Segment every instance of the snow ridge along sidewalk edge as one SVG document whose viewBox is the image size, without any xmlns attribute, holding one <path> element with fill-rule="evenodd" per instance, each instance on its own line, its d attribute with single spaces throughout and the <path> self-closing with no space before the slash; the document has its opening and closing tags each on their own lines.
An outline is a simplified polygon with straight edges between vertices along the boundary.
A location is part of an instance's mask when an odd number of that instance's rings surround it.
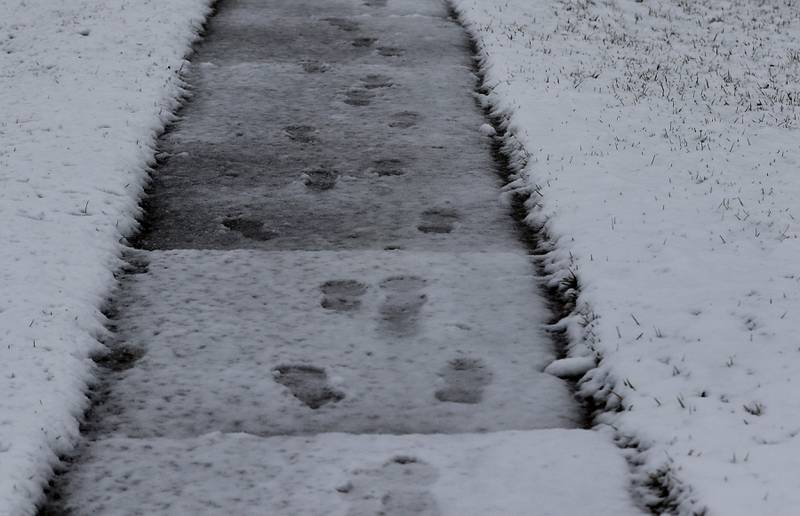
<svg viewBox="0 0 800 516">
<path fill-rule="evenodd" d="M 102 341 L 110 334 L 103 311 L 116 284 L 115 273 L 125 265 L 121 258 L 127 238 L 138 230 L 139 204 L 155 160 L 156 142 L 188 93 L 180 73 L 189 65 L 186 59 L 212 10 L 213 0 L 79 0 L 68 5 L 47 0 L 0 0 L 5 17 L 0 22 L 0 108 L 6 115 L 0 127 L 0 211 L 7 223 L 0 228 L 0 264 L 0 389 L 5 394 L 0 402 L 0 515 L 35 515 L 46 485 L 59 463 L 58 457 L 71 451 L 80 438 L 80 421 L 89 404 L 85 394 L 95 381 L 93 356 L 104 352 Z"/>
<path fill-rule="evenodd" d="M 631 482 L 632 496 L 641 507 L 655 514 L 674 514 L 682 511 L 691 512 L 695 504 L 692 500 L 692 490 L 673 471 L 667 460 L 653 470 L 653 463 L 643 459 L 648 450 L 637 436 L 624 433 L 601 415 L 623 411 L 622 397 L 616 392 L 619 382 L 610 375 L 607 368 L 601 368 L 603 355 L 595 346 L 596 338 L 593 328 L 597 317 L 589 302 L 581 297 L 581 280 L 568 245 L 548 228 L 548 219 L 542 208 L 544 200 L 540 189 L 525 172 L 530 154 L 514 133 L 512 124 L 513 112 L 492 90 L 492 84 L 502 79 L 493 76 L 490 59 L 482 46 L 480 34 L 459 6 L 448 0 L 452 16 L 468 33 L 475 62 L 476 88 L 476 100 L 485 111 L 493 126 L 495 145 L 510 171 L 507 184 L 502 188 L 507 201 L 516 210 L 521 206 L 525 211 L 523 221 L 531 230 L 534 255 L 555 320 L 545 328 L 562 348 L 558 350 L 565 357 L 555 361 L 552 366 L 572 362 L 580 364 L 574 371 L 571 367 L 553 367 L 555 371 L 568 370 L 566 378 L 576 382 L 577 395 L 589 411 L 593 424 L 607 424 L 612 428 L 615 442 L 624 454 L 632 473 Z"/>
</svg>

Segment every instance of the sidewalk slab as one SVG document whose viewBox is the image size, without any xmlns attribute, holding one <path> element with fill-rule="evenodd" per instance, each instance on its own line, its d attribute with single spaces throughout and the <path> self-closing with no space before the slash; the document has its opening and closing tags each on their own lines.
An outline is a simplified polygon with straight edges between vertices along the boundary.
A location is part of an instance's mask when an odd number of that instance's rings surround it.
<svg viewBox="0 0 800 516">
<path fill-rule="evenodd" d="M 541 371 L 556 357 L 550 341 L 541 331 L 544 304 L 536 293 L 529 257 L 515 253 L 310 252 L 237 251 L 171 251 L 144 253 L 149 259 L 146 273 L 133 276 L 119 295 L 119 315 L 114 321 L 119 340 L 111 347 L 141 358 L 128 369 L 113 373 L 92 417 L 97 431 L 132 437 L 191 437 L 215 431 L 244 432 L 260 435 L 338 431 L 380 433 L 453 433 L 579 426 L 582 415 L 567 383 Z"/>
<path fill-rule="evenodd" d="M 483 434 L 386 436 L 378 435 L 321 434 L 314 437 L 282 437 L 260 438 L 244 434 L 211 434 L 187 440 L 112 438 L 94 442 L 70 478 L 72 496 L 66 505 L 78 514 L 126 516 L 186 515 L 357 516 L 473 516 L 625 516 L 642 514 L 629 498 L 626 462 L 604 434 L 582 430 L 547 430 Z"/>
</svg>

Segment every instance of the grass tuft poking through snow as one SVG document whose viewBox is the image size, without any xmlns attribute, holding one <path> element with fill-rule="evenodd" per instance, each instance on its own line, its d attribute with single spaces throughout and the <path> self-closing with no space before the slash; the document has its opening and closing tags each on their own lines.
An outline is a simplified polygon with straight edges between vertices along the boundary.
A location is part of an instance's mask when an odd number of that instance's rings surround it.
<svg viewBox="0 0 800 516">
<path fill-rule="evenodd" d="M 793 1 L 697 1 L 553 0 L 533 3 L 522 0 L 454 0 L 454 4 L 478 45 L 485 88 L 477 100 L 503 122 L 504 148 L 518 174 L 509 188 L 528 195 L 529 222 L 549 238 L 542 251 L 549 284 L 574 300 L 574 310 L 552 328 L 569 334 L 571 356 L 586 360 L 597 353 L 603 360 L 581 380 L 581 393 L 605 409 L 596 420 L 613 426 L 633 465 L 640 500 L 655 511 L 724 515 L 795 514 L 800 498 L 800 398 L 792 394 L 800 359 L 796 317 L 800 314 L 799 225 L 793 211 L 800 194 L 798 131 L 800 127 L 800 19 Z"/>
<path fill-rule="evenodd" d="M 100 311 L 114 283 L 114 271 L 120 267 L 121 239 L 135 229 L 139 200 L 154 153 L 155 137 L 170 120 L 179 98 L 185 93 L 179 75 L 185 56 L 209 11 L 209 0 L 79 0 L 68 2 L 45 0 L 0 0 L 0 166 L 0 242 L 0 393 L 0 514 L 33 514 L 58 454 L 70 449 L 78 435 L 78 421 L 86 405 L 85 390 L 93 378 L 90 354 L 100 350 L 106 322 Z"/>
</svg>

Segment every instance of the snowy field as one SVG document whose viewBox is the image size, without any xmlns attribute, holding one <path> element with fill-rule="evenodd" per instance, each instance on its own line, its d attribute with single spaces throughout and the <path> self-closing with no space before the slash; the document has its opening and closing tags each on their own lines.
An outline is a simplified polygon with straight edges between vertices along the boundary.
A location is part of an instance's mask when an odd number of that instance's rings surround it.
<svg viewBox="0 0 800 516">
<path fill-rule="evenodd" d="M 105 323 L 99 310 L 114 281 L 112 271 L 118 268 L 119 239 L 133 228 L 148 163 L 152 160 L 154 136 L 165 125 L 181 91 L 177 73 L 207 11 L 209 0 L 0 0 L 0 187 L 0 306 L 0 514 L 31 514 L 57 453 L 71 447 L 78 434 L 76 418 L 86 408 L 85 385 L 92 379 L 89 354 L 98 349 Z"/>
<path fill-rule="evenodd" d="M 628 447 L 642 493 L 658 509 L 721 515 L 796 514 L 800 503 L 800 408 L 795 375 L 800 368 L 800 342 L 796 334 L 800 312 L 799 225 L 793 212 L 800 194 L 798 131 L 800 99 L 800 16 L 792 1 L 590 1 L 459 0 L 454 3 L 479 44 L 488 93 L 480 98 L 507 124 L 506 150 L 514 154 L 519 187 L 530 193 L 530 223 L 544 226 L 553 246 L 545 260 L 553 282 L 571 289 L 576 275 L 580 288 L 576 311 L 561 324 L 569 331 L 575 356 L 597 353 L 603 360 L 582 382 L 581 391 L 609 410 L 600 419 L 615 427 L 621 444 Z"/>
</svg>

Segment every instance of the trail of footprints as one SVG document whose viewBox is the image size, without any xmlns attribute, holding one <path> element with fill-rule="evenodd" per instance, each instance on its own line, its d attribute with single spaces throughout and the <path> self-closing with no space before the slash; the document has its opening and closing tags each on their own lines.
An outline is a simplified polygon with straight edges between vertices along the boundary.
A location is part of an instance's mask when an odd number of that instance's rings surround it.
<svg viewBox="0 0 800 516">
<path fill-rule="evenodd" d="M 384 297 L 378 309 L 380 330 L 393 336 L 404 337 L 416 333 L 421 311 L 428 299 L 424 291 L 427 281 L 415 275 L 387 277 L 378 285 Z M 439 402 L 473 404 L 481 402 L 484 388 L 491 382 L 492 374 L 481 360 L 467 357 L 452 359 L 438 372 L 443 386 L 433 394 Z M 313 410 L 343 400 L 345 395 L 329 385 L 326 371 L 314 365 L 281 365 L 273 371 L 275 381 L 286 387 L 293 396 Z M 369 287 L 355 279 L 325 281 L 319 288 L 322 295 L 320 305 L 324 309 L 336 312 L 352 312 L 362 308 L 362 299 Z M 409 499 L 394 479 L 391 483 L 392 490 L 379 499 L 384 514 L 436 514 L 432 500 L 416 494 Z M 380 74 L 368 74 L 360 79 L 360 84 L 344 93 L 344 103 L 356 107 L 368 106 L 376 96 L 375 90 L 394 87 L 393 78 Z M 440 207 L 428 209 L 421 213 L 416 229 L 422 233 L 445 234 L 453 230 L 460 217 L 454 209 Z M 223 226 L 249 239 L 265 241 L 278 235 L 261 221 L 242 217 L 229 217 L 222 222 Z M 303 171 L 300 179 L 310 191 L 323 192 L 335 188 L 339 173 L 329 167 Z M 367 170 L 380 177 L 400 176 L 406 174 L 405 161 L 395 158 L 376 159 Z M 310 125 L 292 124 L 282 129 L 289 140 L 302 144 L 318 144 L 318 129 Z M 400 468 L 406 471 L 404 479 L 412 479 L 415 471 L 426 467 L 414 461 L 393 460 L 380 470 L 365 475 L 386 480 L 386 473 L 393 477 L 396 469 Z M 419 113 L 407 110 L 391 114 L 387 123 L 391 128 L 410 129 L 417 125 L 420 119 Z M 344 18 L 332 17 L 323 20 L 343 32 L 357 32 L 360 27 L 357 22 Z M 308 73 L 326 73 L 331 65 L 313 60 L 301 61 L 302 69 Z M 383 57 L 400 57 L 406 52 L 403 48 L 379 45 L 375 51 Z M 352 47 L 371 48 L 379 41 L 376 37 L 363 36 L 352 39 Z M 386 0 L 365 0 L 365 6 L 380 7 L 386 6 Z M 353 514 L 375 513 L 362 504 L 355 505 Z M 370 499 L 368 506 L 372 507 L 374 501 L 368 496 L 362 500 Z"/>
<path fill-rule="evenodd" d="M 412 456 L 395 456 L 379 467 L 354 470 L 350 481 L 336 490 L 351 503 L 348 516 L 363 516 L 379 514 L 386 516 L 440 516 L 440 511 L 428 487 L 440 476 L 436 468 Z M 379 330 L 399 339 L 416 333 L 422 311 L 429 298 L 424 291 L 428 281 L 413 274 L 387 277 L 378 284 L 382 300 L 377 310 Z M 492 373 L 482 360 L 470 356 L 451 359 L 438 372 L 440 387 L 433 394 L 434 399 L 444 403 L 475 404 L 482 400 L 484 390 L 492 381 Z M 306 364 L 283 364 L 272 370 L 273 380 L 286 388 L 290 394 L 310 409 L 316 410 L 343 400 L 346 394 L 332 386 L 324 368 Z M 338 279 L 325 282 L 319 286 L 321 309 L 344 314 L 361 310 L 369 285 L 353 279 Z M 368 106 L 376 96 L 376 90 L 394 87 L 393 78 L 380 74 L 368 74 L 360 79 L 360 84 L 345 91 L 343 103 L 356 107 Z M 451 233 L 461 216 L 454 210 L 449 208 L 431 208 L 421 213 L 416 229 L 423 233 L 438 234 Z M 251 240 L 265 241 L 276 237 L 278 233 L 265 226 L 264 222 L 242 216 L 232 216 L 221 221 L 225 228 Z M 312 192 L 324 192 L 336 186 L 339 175 L 335 170 L 323 167 L 302 172 L 301 181 Z M 402 176 L 406 173 L 406 162 L 395 157 L 374 160 L 367 171 L 380 177 Z M 310 125 L 292 124 L 283 128 L 283 132 L 290 141 L 304 145 L 319 144 L 317 128 Z M 359 49 L 374 48 L 374 52 L 388 58 L 403 57 L 405 49 L 391 46 L 375 46 L 379 38 L 364 36 L 351 39 L 351 45 Z M 120 349 L 97 362 L 113 370 L 123 370 L 142 355 L 136 350 Z M 387 123 L 390 127 L 403 130 L 413 128 L 420 122 L 421 114 L 411 111 L 402 111 L 391 114 Z M 323 20 L 343 32 L 357 32 L 360 27 L 357 22 L 343 18 L 332 17 Z M 299 63 L 305 73 L 322 74 L 330 70 L 330 64 L 314 60 L 304 60 Z M 388 0 L 364 0 L 364 5 L 377 8 L 386 6 Z"/>
<path fill-rule="evenodd" d="M 423 291 L 427 280 L 414 275 L 399 275 L 386 278 L 378 284 L 383 296 L 379 309 L 381 330 L 399 337 L 410 335 L 414 332 L 422 308 L 429 298 Z M 491 382 L 493 374 L 482 360 L 470 357 L 461 357 L 450 360 L 440 371 L 439 376 L 443 386 L 433 394 L 438 401 L 465 404 L 476 404 L 482 400 L 484 390 Z M 325 403 L 339 401 L 344 398 L 343 394 L 330 388 L 327 384 L 327 377 L 324 370 L 310 366 L 286 366 L 277 370 L 276 380 L 289 388 L 293 395 L 315 410 Z M 367 284 L 351 279 L 329 280 L 319 286 L 321 296 L 320 305 L 323 309 L 335 312 L 352 312 L 362 308 L 363 298 L 369 288 Z"/>
</svg>

